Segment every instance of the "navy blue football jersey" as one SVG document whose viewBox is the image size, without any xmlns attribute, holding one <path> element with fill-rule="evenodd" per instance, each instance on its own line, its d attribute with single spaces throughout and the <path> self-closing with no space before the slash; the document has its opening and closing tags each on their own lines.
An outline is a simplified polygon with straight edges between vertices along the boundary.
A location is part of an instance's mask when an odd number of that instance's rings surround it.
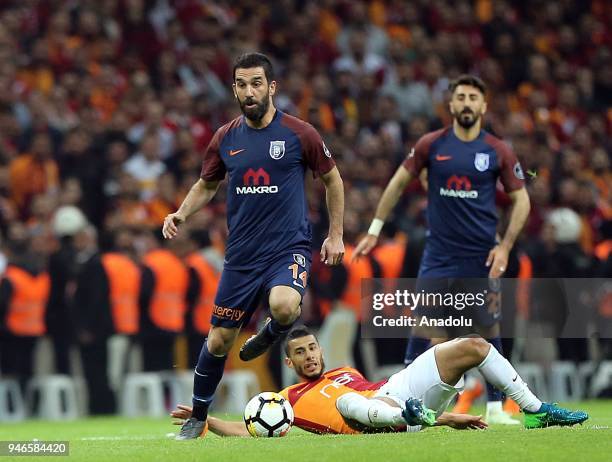
<svg viewBox="0 0 612 462">
<path fill-rule="evenodd" d="M 260 266 L 285 251 L 300 250 L 309 253 L 311 249 L 311 231 L 305 193 L 305 169 L 310 168 L 317 176 L 331 171 L 335 164 L 316 129 L 306 122 L 277 110 L 271 123 L 263 129 L 254 129 L 248 126 L 243 115 L 237 118 L 217 130 L 205 153 L 201 174 L 201 178 L 207 181 L 221 181 L 228 173 L 227 218 L 229 233 L 224 266 L 229 269 L 250 269 Z"/>
<path fill-rule="evenodd" d="M 454 133 L 453 129 L 449 127 L 425 135 L 420 139 L 402 164 L 413 176 L 418 176 L 423 168 L 428 168 L 428 203 L 427 212 L 428 228 L 427 248 L 430 253 L 460 257 L 486 255 L 495 244 L 497 217 L 495 201 L 497 180 L 500 179 L 506 192 L 511 192 L 524 187 L 524 177 L 520 164 L 511 149 L 499 139 L 482 129 L 476 140 L 468 142 L 461 141 Z"/>
</svg>

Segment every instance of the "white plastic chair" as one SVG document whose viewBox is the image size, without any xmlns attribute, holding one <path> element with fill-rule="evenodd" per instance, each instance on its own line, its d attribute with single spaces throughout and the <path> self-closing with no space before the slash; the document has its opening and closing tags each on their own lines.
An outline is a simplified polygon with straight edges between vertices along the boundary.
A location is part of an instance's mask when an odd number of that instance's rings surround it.
<svg viewBox="0 0 612 462">
<path fill-rule="evenodd" d="M 26 417 L 26 409 L 23 397 L 18 381 L 15 379 L 4 378 L 6 379 L 0 379 L 0 421 L 7 422 L 14 422 L 24 420 Z"/>
<path fill-rule="evenodd" d="M 45 375 L 32 378 L 29 383 L 26 394 L 26 399 L 28 403 L 34 403 L 34 398 L 37 393 L 40 397 L 38 411 L 39 417 L 50 420 L 72 420 L 79 417 L 77 393 L 77 385 L 74 379 L 67 375 L 55 374 L 57 375 Z"/>
<path fill-rule="evenodd" d="M 166 409 L 164 403 L 163 385 L 161 373 L 131 373 L 127 375 L 121 391 L 121 414 L 127 417 L 135 417 L 142 416 L 161 417 L 166 414 Z"/>
</svg>

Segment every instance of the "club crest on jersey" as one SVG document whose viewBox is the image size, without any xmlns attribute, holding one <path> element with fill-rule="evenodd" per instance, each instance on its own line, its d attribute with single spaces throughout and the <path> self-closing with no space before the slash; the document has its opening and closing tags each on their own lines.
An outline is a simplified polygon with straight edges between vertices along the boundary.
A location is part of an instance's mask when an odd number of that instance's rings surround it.
<svg viewBox="0 0 612 462">
<path fill-rule="evenodd" d="M 270 144 L 269 153 L 271 157 L 275 160 L 279 160 L 280 159 L 284 156 L 285 152 L 285 142 L 284 140 L 282 141 L 271 141 Z"/>
<path fill-rule="evenodd" d="M 474 163 L 475 167 L 478 171 L 483 172 L 487 170 L 489 166 L 489 154 L 483 153 L 476 153 L 475 156 Z"/>
<path fill-rule="evenodd" d="M 304 256 L 300 254 L 293 254 L 293 258 L 295 262 L 296 263 L 301 266 L 304 267 L 306 266 L 306 261 Z"/>
</svg>

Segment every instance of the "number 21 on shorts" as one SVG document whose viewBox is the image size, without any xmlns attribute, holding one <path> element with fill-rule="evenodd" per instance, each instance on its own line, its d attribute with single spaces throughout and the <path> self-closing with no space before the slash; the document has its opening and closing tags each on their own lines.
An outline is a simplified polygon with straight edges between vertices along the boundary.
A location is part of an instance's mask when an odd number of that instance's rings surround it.
<svg viewBox="0 0 612 462">
<path fill-rule="evenodd" d="M 292 271 L 293 284 L 302 288 L 305 289 L 306 287 L 308 275 L 306 270 L 300 271 L 300 267 L 297 263 L 293 263 L 287 268 Z"/>
</svg>

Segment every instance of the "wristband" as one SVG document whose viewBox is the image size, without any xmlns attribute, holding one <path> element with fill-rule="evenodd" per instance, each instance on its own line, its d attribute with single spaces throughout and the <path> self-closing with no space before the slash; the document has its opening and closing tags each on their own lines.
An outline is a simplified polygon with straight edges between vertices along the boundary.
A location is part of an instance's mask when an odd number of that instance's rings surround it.
<svg viewBox="0 0 612 462">
<path fill-rule="evenodd" d="M 384 225 L 384 221 L 380 219 L 376 218 L 374 218 L 372 222 L 368 231 L 368 234 L 374 235 L 374 236 L 378 237 Z"/>
</svg>

